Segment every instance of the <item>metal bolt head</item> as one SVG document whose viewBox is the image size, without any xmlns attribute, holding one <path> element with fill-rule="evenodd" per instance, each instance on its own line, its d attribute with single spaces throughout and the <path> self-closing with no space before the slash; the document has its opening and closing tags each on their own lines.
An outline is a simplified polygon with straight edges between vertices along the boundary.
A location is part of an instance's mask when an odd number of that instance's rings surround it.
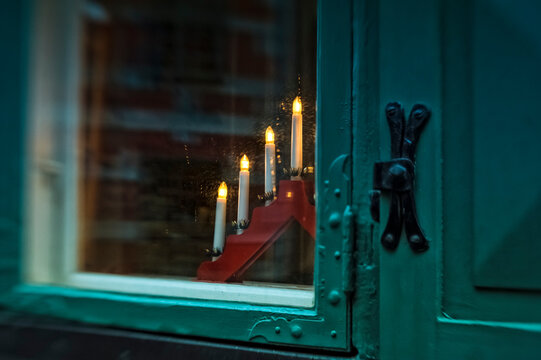
<svg viewBox="0 0 541 360">
<path fill-rule="evenodd" d="M 340 188 L 336 188 L 334 191 L 335 198 L 336 197 L 340 197 L 341 193 L 341 192 Z"/>
<path fill-rule="evenodd" d="M 334 212 L 329 216 L 328 223 L 331 228 L 336 228 L 340 225 L 341 219 L 341 217 L 339 213 L 338 212 Z"/>
<path fill-rule="evenodd" d="M 333 290 L 329 293 L 328 298 L 329 302 L 333 305 L 335 305 L 339 303 L 341 299 L 341 297 L 338 291 L 334 290 Z"/>
<path fill-rule="evenodd" d="M 275 329 L 274 328 L 276 334 L 279 334 L 281 332 L 281 328 L 278 326 L 276 326 Z"/>
<path fill-rule="evenodd" d="M 391 104 L 387 106 L 386 111 L 387 116 L 391 117 L 396 115 L 396 114 L 398 110 L 396 106 L 397 105 Z"/>
<path fill-rule="evenodd" d="M 331 337 L 336 338 L 337 334 L 336 330 L 332 330 L 330 333 Z"/>
<path fill-rule="evenodd" d="M 335 250 L 334 256 L 337 260 L 340 259 L 341 255 L 341 252 L 337 250 L 336 252 Z"/>
<path fill-rule="evenodd" d="M 385 235 L 382 240 L 386 245 L 391 246 L 393 244 L 394 240 L 394 236 L 391 234 L 389 233 Z"/>
<path fill-rule="evenodd" d="M 410 243 L 415 244 L 419 244 L 421 243 L 421 239 L 419 235 L 413 235 L 409 237 L 409 239 Z"/>
<path fill-rule="evenodd" d="M 397 164 L 395 164 L 391 166 L 389 170 L 390 174 L 394 176 L 401 176 L 407 172 L 406 168 L 404 166 Z"/>
<path fill-rule="evenodd" d="M 407 175 L 407 170 L 404 166 L 397 164 L 395 164 L 390 167 L 389 172 L 391 176 L 391 181 L 393 186 L 396 187 L 401 187 L 406 183 L 408 174 Z"/>
<path fill-rule="evenodd" d="M 291 325 L 291 335 L 296 338 L 300 338 L 301 337 L 303 332 L 301 327 L 297 325 L 293 325 L 292 327 Z"/>
<path fill-rule="evenodd" d="M 422 108 L 417 108 L 413 113 L 413 115 L 416 120 L 420 120 L 424 117 L 425 113 L 425 110 Z"/>
</svg>

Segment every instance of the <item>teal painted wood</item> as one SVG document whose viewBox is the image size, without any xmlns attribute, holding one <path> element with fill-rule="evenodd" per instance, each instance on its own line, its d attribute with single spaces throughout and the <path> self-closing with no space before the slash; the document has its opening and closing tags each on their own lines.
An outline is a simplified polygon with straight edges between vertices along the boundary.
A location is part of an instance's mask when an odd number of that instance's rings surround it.
<svg viewBox="0 0 541 360">
<path fill-rule="evenodd" d="M 324 348 L 336 350 L 348 350 L 350 346 L 350 303 L 346 288 L 344 262 L 348 256 L 335 256 L 336 252 L 349 247 L 343 236 L 348 230 L 343 213 L 351 201 L 351 92 L 352 46 L 351 1 L 336 2 L 321 0 L 318 4 L 318 82 L 317 174 L 318 220 L 315 281 L 316 305 L 314 309 L 299 309 L 270 306 L 261 306 L 215 301 L 174 299 L 79 290 L 52 286 L 39 286 L 25 285 L 18 280 L 20 260 L 22 196 L 22 150 L 24 146 L 23 125 L 26 120 L 25 113 L 24 88 L 26 71 L 24 52 L 28 51 L 29 43 L 20 39 L 31 27 L 32 6 L 21 7 L 18 2 L 13 2 L 0 14 L 0 20 L 4 20 L 0 36 L 10 40 L 5 43 L 16 55 L 1 61 L 15 69 L 1 85 L 7 96 L 2 104 L 8 108 L 15 133 L 2 132 L 7 153 L 17 151 L 9 166 L 13 167 L 15 174 L 11 179 L 2 178 L 1 189 L 9 200 L 4 217 L 14 224 L 13 235 L 1 235 L 7 245 L 0 250 L 0 263 L 10 264 L 2 274 L 11 280 L 2 282 L 5 290 L 0 300 L 3 305 L 20 311 L 54 316 L 101 325 L 241 341 L 265 342 L 278 344 Z M 337 227 L 328 219 L 331 215 L 341 224 Z M 335 186 L 340 186 L 341 196 L 335 196 Z M 334 162 L 340 157 L 344 162 Z M 2 129 L 8 129 L 7 125 L 2 124 Z M 333 163 L 337 169 L 330 170 Z"/>
<path fill-rule="evenodd" d="M 452 26 L 463 34 L 470 30 L 470 35 L 465 41 L 462 35 L 453 43 L 458 52 L 458 42 L 464 43 L 460 62 L 449 52 L 444 52 L 445 74 L 447 88 L 445 102 L 462 102 L 463 110 L 445 108 L 444 116 L 455 119 L 456 127 L 443 122 L 443 134 L 450 139 L 443 143 L 444 157 L 443 174 L 444 268 L 445 273 L 443 306 L 447 316 L 456 319 L 478 319 L 482 321 L 541 323 L 541 282 L 541 267 L 538 260 L 541 255 L 541 245 L 535 239 L 541 229 L 539 222 L 541 215 L 541 167 L 533 164 L 539 164 L 541 125 L 532 119 L 537 118 L 537 100 L 541 95 L 538 45 L 541 41 L 541 33 L 532 14 L 541 10 L 539 3 L 495 1 L 468 3 L 459 10 L 450 4 L 446 4 L 452 14 L 447 27 Z M 473 155 L 465 161 L 457 158 L 457 150 L 463 146 Z M 461 257 L 455 247 L 467 246 L 470 251 Z M 457 177 L 453 167 L 467 168 L 462 177 Z M 459 141 L 458 130 L 469 135 Z M 457 206 L 463 209 L 460 215 L 456 212 Z M 456 196 L 460 190 L 464 194 L 460 197 Z M 449 29 L 445 36 L 452 37 Z M 464 67 L 472 70 L 463 73 Z M 458 21 L 465 16 L 468 21 Z"/>
<path fill-rule="evenodd" d="M 15 1 L 2 4 L 2 11 L 0 15 L 0 43 L 3 48 L 0 63 L 0 151 L 2 155 L 2 169 L 0 175 L 0 245 L 2 252 L 0 259 L 0 290 L 9 288 L 18 282 L 19 275 L 23 203 L 22 199 L 24 146 L 23 141 L 24 124 L 21 120 L 25 114 L 25 74 L 27 34 L 26 29 L 27 20 L 24 16 L 24 12 L 27 6 L 26 1 Z"/>
<path fill-rule="evenodd" d="M 461 109 L 446 109 L 448 116 L 456 119 L 453 127 L 445 122 L 443 130 L 449 140 L 444 143 L 444 205 L 443 220 L 445 225 L 444 240 L 446 281 L 443 285 L 445 310 L 452 318 L 465 318 L 478 317 L 485 321 L 541 322 L 540 298 L 528 290 L 539 291 L 541 272 L 538 260 L 541 255 L 541 247 L 535 239 L 539 232 L 541 167 L 529 164 L 537 164 L 541 146 L 538 139 L 541 129 L 538 122 L 530 120 L 536 117 L 536 100 L 541 94 L 537 65 L 539 58 L 532 43 L 541 41 L 541 33 L 535 26 L 531 14 L 539 10 L 538 4 L 523 4 L 519 7 L 500 1 L 465 6 L 460 10 L 450 6 L 454 28 L 465 34 L 469 29 L 474 35 L 467 38 L 463 35 L 453 41 L 453 53 L 461 51 L 461 62 L 449 53 L 444 53 L 447 64 L 445 73 L 448 90 L 445 100 L 463 103 Z M 458 158 L 457 147 L 472 153 L 468 159 Z M 471 252 L 460 255 L 453 247 L 471 246 Z M 460 25 L 457 14 L 466 14 L 470 24 Z M 462 216 L 457 216 L 457 208 L 461 209 Z M 462 191 L 462 196 L 457 196 L 458 191 Z"/>
<path fill-rule="evenodd" d="M 440 100 L 439 33 L 439 19 L 440 9 L 437 2 L 428 0 L 402 2 L 391 0 L 380 1 L 379 14 L 380 49 L 379 54 L 380 96 L 378 121 L 380 125 L 381 159 L 390 159 L 389 131 L 383 113 L 384 105 L 391 101 L 401 101 L 408 112 L 414 102 L 424 102 L 432 108 L 432 117 L 423 132 L 417 150 L 417 170 L 416 197 L 420 222 L 425 231 L 432 240 L 439 230 L 438 214 L 438 178 L 434 165 L 441 159 L 439 121 Z M 435 315 L 438 310 L 438 289 L 439 243 L 432 241 L 430 250 L 422 254 L 413 254 L 403 236 L 395 253 L 387 252 L 380 248 L 380 330 L 380 355 L 382 359 L 431 359 L 435 349 L 436 320 Z M 381 213 L 382 224 L 387 220 L 388 206 L 382 206 Z M 430 164 L 428 169 L 420 164 Z"/>
<path fill-rule="evenodd" d="M 378 72 L 379 66 L 377 54 L 378 50 L 378 1 L 355 1 L 353 9 L 353 79 L 352 88 L 353 110 L 353 201 L 356 212 L 356 245 L 354 270 L 356 277 L 352 316 L 352 341 L 358 352 L 368 359 L 377 358 L 379 338 L 379 269 L 378 262 L 379 242 L 377 236 L 377 226 L 371 219 L 369 192 L 372 188 L 372 168 L 374 160 L 379 158 L 378 115 L 379 111 L 378 94 Z"/>
<path fill-rule="evenodd" d="M 493 0 L 485 3 L 478 2 L 471 6 L 471 20 L 474 24 L 470 55 L 472 95 L 471 117 L 476 120 L 471 125 L 473 152 L 473 196 L 474 280 L 476 286 L 516 289 L 541 290 L 541 266 L 536 265 L 541 255 L 541 242 L 535 240 L 541 232 L 541 169 L 539 165 L 541 124 L 537 120 L 537 104 L 541 95 L 541 73 L 538 69 L 541 34 L 535 14 L 541 12 L 541 4 L 537 2 L 523 2 L 513 3 Z M 483 241 L 489 237 L 494 241 Z"/>
<path fill-rule="evenodd" d="M 432 108 L 433 115 L 422 135 L 417 154 L 416 197 L 420 222 L 431 241 L 430 249 L 422 254 L 412 254 L 403 236 L 396 252 L 380 251 L 380 332 L 381 359 L 506 359 L 511 358 L 532 359 L 541 357 L 541 299 L 539 283 L 541 268 L 537 260 L 541 254 L 538 242 L 534 240 L 539 231 L 538 220 L 541 216 L 539 201 L 541 168 L 538 159 L 541 149 L 538 139 L 541 129 L 537 117 L 537 100 L 541 95 L 538 65 L 541 34 L 533 15 L 541 10 L 538 3 L 497 0 L 483 1 L 386 1 L 381 2 L 379 23 L 380 37 L 380 112 L 388 101 L 399 100 L 408 108 L 415 102 L 424 102 Z M 382 112 L 380 115 L 381 159 L 388 158 L 389 133 Z M 386 222 L 387 210 L 384 206 L 381 219 Z"/>
</svg>

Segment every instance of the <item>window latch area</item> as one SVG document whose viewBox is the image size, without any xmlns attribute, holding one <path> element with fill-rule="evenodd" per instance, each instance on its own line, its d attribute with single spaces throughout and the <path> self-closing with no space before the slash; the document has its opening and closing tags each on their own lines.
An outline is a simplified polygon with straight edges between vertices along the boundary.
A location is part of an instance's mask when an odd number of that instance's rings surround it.
<svg viewBox="0 0 541 360">
<path fill-rule="evenodd" d="M 381 243 L 388 250 L 393 250 L 397 248 L 402 230 L 402 223 L 404 223 L 407 240 L 413 252 L 422 252 L 427 250 L 429 246 L 428 241 L 421 228 L 417 218 L 414 194 L 415 166 L 415 150 L 421 132 L 431 115 L 430 109 L 421 104 L 414 104 L 406 123 L 403 106 L 397 102 L 392 102 L 386 105 L 385 112 L 391 135 L 391 161 L 378 162 L 374 163 L 373 184 L 374 190 L 371 195 L 372 200 L 371 209 L 372 215 L 375 221 L 379 222 L 379 191 L 391 191 L 390 209 L 387 224 L 381 236 Z"/>
</svg>

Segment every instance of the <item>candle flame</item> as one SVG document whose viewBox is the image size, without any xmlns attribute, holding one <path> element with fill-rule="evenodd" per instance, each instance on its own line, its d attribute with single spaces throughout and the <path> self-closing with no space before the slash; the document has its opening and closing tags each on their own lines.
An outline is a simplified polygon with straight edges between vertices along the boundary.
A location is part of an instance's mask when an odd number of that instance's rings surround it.
<svg viewBox="0 0 541 360">
<path fill-rule="evenodd" d="M 248 171 L 249 169 L 249 160 L 245 153 L 241 159 L 240 163 L 240 167 L 241 171 Z"/>
<path fill-rule="evenodd" d="M 218 199 L 226 199 L 227 195 L 227 186 L 225 182 L 222 182 L 218 190 Z"/>
<path fill-rule="evenodd" d="M 270 125 L 266 130 L 265 135 L 267 145 L 268 144 L 273 144 L 274 142 L 274 133 Z"/>
<path fill-rule="evenodd" d="M 293 114 L 300 115 L 302 111 L 302 104 L 299 96 L 298 96 L 294 99 L 293 106 Z"/>
</svg>

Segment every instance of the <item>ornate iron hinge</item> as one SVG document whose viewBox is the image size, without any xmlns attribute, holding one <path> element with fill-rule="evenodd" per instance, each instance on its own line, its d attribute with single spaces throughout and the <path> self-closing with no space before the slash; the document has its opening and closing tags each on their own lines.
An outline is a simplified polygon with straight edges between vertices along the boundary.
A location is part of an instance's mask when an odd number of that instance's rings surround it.
<svg viewBox="0 0 541 360">
<path fill-rule="evenodd" d="M 354 274 L 355 270 L 354 263 L 354 210 L 351 205 L 351 157 L 344 154 L 335 159 L 331 165 L 329 171 L 328 179 L 325 183 L 324 196 L 324 215 L 328 220 L 329 230 L 332 235 L 341 241 L 341 247 L 335 251 L 334 255 L 337 265 L 341 262 L 342 284 L 342 290 L 346 295 L 350 295 L 353 291 Z"/>
<path fill-rule="evenodd" d="M 395 250 L 398 244 L 402 229 L 402 225 L 404 221 L 407 240 L 412 250 L 416 252 L 422 252 L 427 250 L 429 246 L 428 242 L 418 222 L 413 190 L 415 173 L 415 152 L 418 139 L 423 128 L 431 114 L 428 108 L 421 104 L 414 104 L 406 124 L 404 110 L 399 102 L 392 102 L 387 105 L 385 111 L 391 134 L 391 152 L 392 160 L 374 163 L 374 171 L 372 199 L 371 212 L 375 221 L 379 222 L 379 190 L 392 191 L 391 198 L 390 211 L 387 223 L 381 237 L 381 243 L 387 250 Z"/>
</svg>

